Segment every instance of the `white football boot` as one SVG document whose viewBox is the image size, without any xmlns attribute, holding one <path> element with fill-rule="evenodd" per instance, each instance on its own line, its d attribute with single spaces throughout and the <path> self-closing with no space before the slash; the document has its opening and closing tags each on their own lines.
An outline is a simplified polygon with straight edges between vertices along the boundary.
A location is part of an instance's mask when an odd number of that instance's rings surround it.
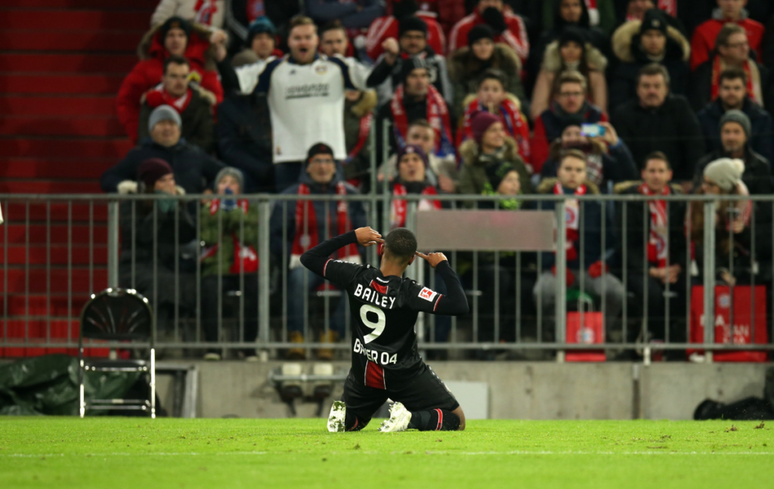
<svg viewBox="0 0 774 489">
<path fill-rule="evenodd" d="M 389 407 L 390 414 L 390 418 L 382 422 L 381 426 L 379 428 L 379 432 L 399 432 L 404 431 L 407 429 L 412 416 L 402 403 L 396 402 Z"/>
<path fill-rule="evenodd" d="M 346 414 L 346 405 L 344 401 L 334 401 L 331 407 L 327 424 L 328 432 L 345 432 L 346 430 L 345 424 Z"/>
</svg>

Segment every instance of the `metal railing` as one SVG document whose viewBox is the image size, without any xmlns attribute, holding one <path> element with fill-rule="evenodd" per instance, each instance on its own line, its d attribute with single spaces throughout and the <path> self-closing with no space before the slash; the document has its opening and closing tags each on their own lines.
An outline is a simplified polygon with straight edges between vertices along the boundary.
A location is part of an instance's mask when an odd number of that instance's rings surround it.
<svg viewBox="0 0 774 489">
<path fill-rule="evenodd" d="M 647 358 L 653 348 L 668 350 L 703 349 L 709 362 L 713 351 L 771 351 L 771 279 L 774 238 L 774 196 L 728 197 L 718 204 L 713 196 L 642 196 L 598 195 L 571 197 L 581 205 L 593 204 L 599 206 L 599 244 L 586 242 L 587 223 L 583 219 L 577 235 L 579 265 L 568 268 L 564 252 L 555 254 L 555 273 L 543 265 L 543 254 L 554 255 L 553 251 L 450 251 L 449 260 L 462 277 L 472 312 L 456 319 L 422 314 L 417 326 L 420 350 L 524 351 L 537 349 L 555 352 L 560 362 L 568 351 L 643 349 Z M 202 201 L 213 195 L 180 196 L 170 215 L 162 215 L 159 201 L 174 197 L 154 195 L 25 195 L 0 195 L 6 221 L 0 230 L 3 249 L 1 349 L 28 348 L 76 348 L 79 304 L 106 286 L 134 288 L 149 298 L 158 320 L 158 347 L 184 350 L 199 356 L 206 349 L 230 350 L 259 348 L 281 357 L 286 349 L 301 348 L 309 355 L 318 349 L 349 350 L 352 330 L 344 296 L 333 287 L 314 284 L 315 276 L 291 270 L 290 230 L 286 226 L 296 213 L 295 201 L 321 201 L 327 216 L 335 216 L 338 201 L 363 206 L 365 223 L 386 233 L 392 195 L 241 195 L 259 211 L 252 223 L 243 212 L 237 225 L 241 235 L 251 227 L 256 240 L 244 244 L 256 250 L 259 266 L 256 273 L 215 273 L 215 289 L 203 290 Z M 650 221 L 647 202 L 655 200 L 702 209 L 705 224 L 714 222 L 724 202 L 752 201 L 752 213 L 742 233 L 706 225 L 700 241 L 686 218 L 682 281 L 663 283 L 664 316 L 654 318 L 649 311 L 648 256 L 634 277 L 629 225 L 633 205 L 639 205 L 643 227 Z M 689 342 L 692 323 L 696 324 L 693 287 L 703 286 L 703 317 L 715 317 L 717 261 L 728 253 L 729 276 L 738 278 L 736 286 L 721 291 L 732 307 L 745 286 L 748 338 L 756 338 L 756 329 L 766 328 L 767 343 L 738 343 L 734 319 L 740 308 L 729 307 L 730 343 L 717 345 L 713 326 L 704 328 L 703 341 Z M 566 247 L 565 195 L 524 195 L 522 210 L 502 210 L 499 203 L 509 197 L 441 195 L 434 197 L 453 211 L 472 201 L 498 212 L 528 212 L 541 206 L 554 207 L 558 250 Z M 580 343 L 566 337 L 567 308 L 576 309 L 583 327 L 589 314 L 602 312 L 604 343 Z M 599 246 L 601 286 L 586 273 L 585 253 L 588 246 Z M 430 269 L 416 262 L 406 274 L 434 289 L 443 286 Z M 408 195 L 407 227 L 416 227 L 417 203 L 426 196 Z M 216 244 L 224 250 L 224 217 L 221 211 L 217 215 L 218 238 Z M 755 315 L 762 311 L 757 287 L 767 287 L 765 321 Z M 325 334 L 338 330 L 338 342 L 320 343 L 312 332 Z M 661 344 L 649 341 L 653 328 L 663 320 Z M 302 341 L 289 333 L 300 312 Z M 142 216 L 152 233 L 145 236 L 137 224 Z M 376 266 L 375 250 L 370 248 L 363 259 Z M 216 269 L 223 270 L 223 253 L 216 253 Z M 336 228 L 327 227 L 320 241 L 337 233 Z M 611 295 L 610 286 L 624 289 L 622 297 Z M 613 311 L 611 297 L 620 301 L 620 311 Z M 303 294 L 291 298 L 290 283 Z M 257 333 L 254 329 L 254 304 L 257 308 Z M 675 255 L 667 233 L 666 248 Z M 693 254 L 703 257 L 700 270 Z M 539 288 L 541 279 L 554 285 Z M 638 289 L 633 280 L 643 280 L 644 286 Z M 647 228 L 639 234 L 649 241 Z M 554 306 L 546 307 L 553 292 Z M 568 285 L 568 273 L 577 277 Z"/>
</svg>

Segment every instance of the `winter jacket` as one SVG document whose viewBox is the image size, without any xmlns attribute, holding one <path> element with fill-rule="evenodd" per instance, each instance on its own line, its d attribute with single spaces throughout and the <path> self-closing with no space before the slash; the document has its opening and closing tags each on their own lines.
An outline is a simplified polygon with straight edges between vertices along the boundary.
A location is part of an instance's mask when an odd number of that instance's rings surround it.
<svg viewBox="0 0 774 489">
<path fill-rule="evenodd" d="M 715 41 L 718 34 L 722 28 L 729 20 L 724 19 L 721 10 L 716 8 L 713 12 L 713 18 L 702 23 L 694 30 L 691 42 L 691 55 L 690 66 L 693 71 L 700 65 L 710 60 L 711 54 L 715 48 Z M 742 13 L 742 19 L 736 23 L 743 27 L 746 32 L 750 49 L 756 53 L 758 62 L 762 61 L 761 54 L 761 48 L 764 31 L 764 26 L 758 22 L 747 17 L 747 12 L 743 8 Z"/>
<path fill-rule="evenodd" d="M 163 23 L 171 17 L 177 16 L 189 21 L 213 28 L 223 28 L 225 13 L 225 0 L 161 0 L 151 17 L 151 26 L 155 26 Z"/>
<path fill-rule="evenodd" d="M 338 0 L 306 0 L 304 3 L 307 13 L 310 17 L 320 24 L 336 20 L 339 20 L 345 28 L 352 29 L 360 29 L 369 27 L 371 23 L 384 13 L 384 7 L 379 0 L 359 0 L 346 2 L 342 2 Z"/>
<path fill-rule="evenodd" d="M 189 89 L 190 102 L 180 115 L 182 121 L 181 136 L 190 144 L 198 147 L 208 154 L 214 150 L 214 138 L 213 107 L 216 103 L 215 95 L 210 92 L 200 90 L 197 86 Z M 151 105 L 143 96 L 143 101 L 140 111 L 138 130 L 138 140 L 142 141 L 150 137 L 150 129 L 148 125 L 150 114 L 158 105 Z"/>
<path fill-rule="evenodd" d="M 695 165 L 704 153 L 704 141 L 698 121 L 685 98 L 681 96 L 669 94 L 662 105 L 656 109 L 642 107 L 638 100 L 631 100 L 623 104 L 614 112 L 611 122 L 616 129 L 620 138 L 624 140 L 631 151 L 636 163 L 641 166 L 646 155 L 654 151 L 662 151 L 668 157 L 674 172 L 674 182 L 692 180 Z"/>
<path fill-rule="evenodd" d="M 162 146 L 152 141 L 147 141 L 130 151 L 121 162 L 105 171 L 100 178 L 100 184 L 103 191 L 113 193 L 119 191 L 119 183 L 129 180 L 136 180 L 138 168 L 142 162 L 150 158 L 159 158 L 167 162 L 173 169 L 176 184 L 184 189 L 186 193 L 197 194 L 211 187 L 217 174 L 223 167 L 222 163 L 205 153 L 197 147 L 189 145 L 182 138 L 175 146 L 169 147 Z"/>
<path fill-rule="evenodd" d="M 579 112 L 575 114 L 566 114 L 557 103 L 553 102 L 549 108 L 543 112 L 535 122 L 532 145 L 532 164 L 535 172 L 538 173 L 549 156 L 549 149 L 551 142 L 560 137 L 563 130 L 569 125 L 574 124 L 607 122 L 608 118 L 599 108 L 586 102 Z"/>
<path fill-rule="evenodd" d="M 503 42 L 513 49 L 523 65 L 526 61 L 529 55 L 530 47 L 526 26 L 521 17 L 504 9 L 503 15 L 506 26 L 505 31 L 495 35 L 495 42 Z M 474 12 L 460 20 L 453 28 L 450 34 L 448 53 L 453 53 L 457 50 L 468 45 L 468 34 L 472 28 L 485 22 L 477 7 Z"/>
<path fill-rule="evenodd" d="M 502 43 L 496 43 L 492 57 L 485 62 L 475 57 L 470 49 L 466 46 L 451 54 L 448 66 L 450 80 L 453 85 L 454 100 L 451 109 L 455 119 L 461 118 L 465 110 L 464 100 L 470 95 L 477 93 L 480 78 L 487 69 L 498 69 L 506 75 L 506 82 L 505 90 L 518 98 L 522 103 L 525 99 L 524 89 L 521 82 L 521 73 L 522 65 L 515 53 L 510 47 Z"/>
<path fill-rule="evenodd" d="M 369 27 L 366 38 L 366 51 L 369 58 L 373 60 L 377 60 L 383 55 L 384 51 L 382 47 L 382 43 L 389 38 L 399 39 L 399 20 L 395 17 L 391 15 L 387 15 L 374 20 Z M 446 39 L 443 30 L 432 13 L 419 10 L 414 14 L 425 22 L 428 28 L 427 39 L 427 45 L 437 53 L 446 53 Z"/>
<path fill-rule="evenodd" d="M 741 109 L 751 120 L 752 133 L 749 137 L 749 144 L 751 149 L 763 156 L 770 162 L 774 161 L 774 126 L 771 115 L 761 107 L 746 97 Z M 707 151 L 714 151 L 722 148 L 720 137 L 720 120 L 725 112 L 721 100 L 717 99 L 705 106 L 697 115 L 705 139 Z"/>
<path fill-rule="evenodd" d="M 344 173 L 346 179 L 361 177 L 370 172 L 370 163 L 371 151 L 370 136 L 366 134 L 364 143 L 358 152 L 349 159 L 361 138 L 361 123 L 365 117 L 369 116 L 375 108 L 377 104 L 376 91 L 370 90 L 361 93 L 361 97 L 356 101 L 346 100 L 344 122 L 345 138 L 348 160 L 343 169 Z"/>
<path fill-rule="evenodd" d="M 536 120 L 550 105 L 553 100 L 554 81 L 564 72 L 571 70 L 564 65 L 560 52 L 558 39 L 547 46 L 539 74 L 534 89 L 530 111 L 531 119 Z M 603 112 L 607 113 L 607 83 L 604 75 L 607 65 L 607 59 L 599 50 L 589 43 L 585 44 L 585 64 L 589 67 L 587 100 L 600 108 Z"/>
<path fill-rule="evenodd" d="M 580 223 L 579 232 L 583 234 L 575 244 L 579 257 L 573 261 L 567 261 L 567 267 L 573 270 L 580 270 L 582 266 L 585 271 L 594 263 L 601 260 L 603 255 L 602 244 L 602 204 L 597 201 L 587 200 L 579 203 L 580 209 Z M 541 182 L 537 190 L 537 194 L 552 194 L 559 179 L 553 178 Z M 550 271 L 555 264 L 555 256 L 553 252 L 547 253 L 543 252 L 540 257 L 544 271 Z M 606 246 L 611 249 L 614 244 L 611 231 L 613 225 L 609 211 L 606 215 Z M 540 210 L 554 210 L 557 202 L 551 201 L 539 201 L 536 206 Z M 587 187 L 587 195 L 599 195 L 599 189 L 590 181 L 583 182 Z M 584 245 L 580 246 L 581 237 Z"/>
<path fill-rule="evenodd" d="M 367 87 L 376 87 L 380 105 L 388 104 L 398 86 L 402 81 L 401 74 L 404 58 L 400 54 L 393 66 L 389 65 L 383 54 L 378 60 L 367 80 Z M 440 92 L 449 107 L 453 102 L 453 89 L 449 80 L 447 67 L 445 58 L 435 53 L 433 49 L 428 46 L 418 57 L 423 58 L 427 63 L 431 84 Z"/>
<path fill-rule="evenodd" d="M 475 140 L 467 140 L 460 147 L 459 151 L 463 162 L 460 172 L 458 190 L 460 194 L 469 195 L 482 194 L 489 182 L 485 168 L 491 164 L 498 164 L 502 162 L 508 162 L 515 168 L 519 175 L 522 194 L 532 194 L 532 187 L 530 181 L 530 175 L 525 164 L 519 155 L 517 145 L 514 139 L 506 136 L 504 148 L 498 154 L 490 155 L 480 154 L 479 146 Z M 471 209 L 476 204 L 472 201 L 468 201 L 463 204 Z"/>
<path fill-rule="evenodd" d="M 241 207 L 237 205 L 234 209 L 227 211 L 221 209 L 212 214 L 210 203 L 202 205 L 199 215 L 200 227 L 200 240 L 205 248 L 217 246 L 217 250 L 209 256 L 204 257 L 201 262 L 201 277 L 217 275 L 220 262 L 220 274 L 229 274 L 234 261 L 234 236 L 244 248 L 250 246 L 257 250 L 258 230 L 258 202 L 248 202 L 247 213 L 244 213 Z M 240 196 L 234 196 L 237 200 Z"/>
<path fill-rule="evenodd" d="M 691 76 L 690 83 L 689 98 L 693 110 L 697 112 L 703 108 L 712 101 L 712 94 L 713 62 L 711 60 L 704 63 L 695 69 Z M 768 90 L 769 86 L 769 72 L 766 67 L 750 59 L 750 68 L 752 72 L 757 71 L 758 77 L 752 76 L 755 84 L 755 78 L 759 79 L 762 102 L 760 103 L 765 107 L 774 102 L 774 100 L 767 100 L 770 94 Z"/>
<path fill-rule="evenodd" d="M 245 193 L 264 192 L 274 192 L 272 153 L 271 126 L 268 105 L 265 95 L 257 95 L 237 96 L 229 96 L 219 107 L 216 129 L 220 157 L 225 164 L 240 169 L 245 175 Z"/>
<path fill-rule="evenodd" d="M 613 71 L 610 88 L 609 107 L 611 112 L 620 105 L 629 100 L 637 99 L 636 89 L 639 70 L 645 66 L 654 62 L 641 48 L 640 39 L 640 32 L 641 21 L 630 21 L 625 23 L 614 32 L 612 39 L 613 51 L 620 62 Z M 667 42 L 663 59 L 657 62 L 666 68 L 670 77 L 670 92 L 680 95 L 685 95 L 687 89 L 690 72 L 688 62 L 690 55 L 690 45 L 685 36 L 676 27 L 668 26 L 667 35 Z"/>
<path fill-rule="evenodd" d="M 119 119 L 129 137 L 135 142 L 138 134 L 138 122 L 142 96 L 147 91 L 160 83 L 163 75 L 163 64 L 168 54 L 164 48 L 158 25 L 145 34 L 138 47 L 138 54 L 141 60 L 123 80 L 117 96 L 117 110 Z M 197 74 L 201 79 L 200 83 L 203 88 L 214 94 L 219 104 L 223 99 L 223 91 L 210 49 L 208 29 L 204 26 L 193 24 L 184 56 L 190 63 L 191 72 Z"/>
<path fill-rule="evenodd" d="M 153 201 L 136 201 L 124 200 L 119 207 L 119 217 L 121 233 L 121 252 L 119 260 L 122 265 L 131 265 L 133 253 L 136 263 L 153 264 L 154 229 Z M 174 210 L 167 212 L 163 212 L 157 203 L 156 210 L 156 218 L 157 266 L 174 269 L 175 245 L 175 218 L 178 226 L 177 252 L 179 257 L 181 246 L 190 242 L 196 238 L 196 228 L 194 220 L 187 210 L 188 205 L 182 205 L 180 201 L 177 206 L 177 218 Z M 120 193 L 125 195 L 138 193 L 138 184 L 133 177 L 121 182 Z M 186 195 L 184 189 L 178 186 L 177 191 L 178 196 Z"/>
<path fill-rule="evenodd" d="M 607 182 L 616 183 L 637 178 L 639 172 L 630 151 L 623 140 L 619 138 L 619 145 L 607 147 L 604 143 L 592 142 L 588 148 L 580 148 L 589 158 L 593 158 L 601 164 L 600 179 L 594 179 L 588 174 L 590 180 L 604 190 Z M 563 148 L 560 139 L 551 145 L 551 158 L 544 163 L 541 172 L 541 179 L 557 177 L 557 173 L 560 163 L 560 155 Z"/>
<path fill-rule="evenodd" d="M 742 179 L 749 191 L 750 195 L 771 195 L 774 191 L 774 187 L 772 184 L 772 169 L 769 161 L 759 154 L 752 150 L 748 144 L 745 148 L 745 153 L 742 159 L 745 165 L 745 169 L 742 175 Z M 694 188 L 699 188 L 703 180 L 703 176 L 704 170 L 709 163 L 720 158 L 731 157 L 721 149 L 718 149 L 704 156 L 697 162 L 694 177 Z"/>
<path fill-rule="evenodd" d="M 615 217 L 616 223 L 616 262 L 619 268 L 626 267 L 627 271 L 632 274 L 647 275 L 647 247 L 652 223 L 649 210 L 643 208 L 649 204 L 643 201 L 622 201 L 616 203 Z M 673 201 L 667 201 L 668 239 L 668 263 L 680 265 L 685 272 L 688 268 L 686 261 L 686 248 L 685 223 L 687 206 L 685 202 Z M 641 180 L 623 182 L 615 186 L 614 191 L 618 196 L 641 195 L 639 189 L 643 182 Z M 682 195 L 682 187 L 675 185 L 670 185 L 670 195 Z M 648 266 L 657 266 L 655 263 Z"/>
<path fill-rule="evenodd" d="M 270 228 L 271 238 L 270 242 L 271 252 L 275 259 L 281 259 L 284 250 L 289 260 L 296 232 L 296 200 L 274 201 L 270 222 Z M 313 201 L 318 225 L 317 231 L 320 242 L 326 239 L 326 236 L 333 237 L 338 234 L 338 225 L 337 201 Z M 294 185 L 281 192 L 284 195 L 297 195 L 300 183 L 306 183 L 309 187 L 311 195 L 337 195 L 336 186 L 338 182 L 335 176 L 331 183 L 325 186 L 313 182 L 304 170 L 299 184 Z M 366 226 L 366 215 L 362 201 L 347 201 L 351 230 Z M 352 186 L 345 183 L 347 195 L 355 195 L 359 192 Z M 287 240 L 283 242 L 283 226 L 287 229 Z M 326 207 L 328 211 L 328 227 L 326 230 Z"/>
</svg>

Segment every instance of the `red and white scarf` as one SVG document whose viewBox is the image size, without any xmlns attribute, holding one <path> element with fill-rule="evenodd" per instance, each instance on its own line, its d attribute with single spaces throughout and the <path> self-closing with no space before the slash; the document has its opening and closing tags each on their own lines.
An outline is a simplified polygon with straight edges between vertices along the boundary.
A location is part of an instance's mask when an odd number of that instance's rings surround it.
<svg viewBox="0 0 774 489">
<path fill-rule="evenodd" d="M 361 151 L 369 138 L 373 117 L 373 113 L 369 112 L 368 114 L 360 118 L 359 130 L 357 143 L 349 153 L 343 164 L 346 164 L 352 161 Z"/>
<path fill-rule="evenodd" d="M 151 108 L 155 108 L 162 105 L 168 105 L 174 108 L 180 115 L 184 112 L 192 99 L 190 87 L 183 96 L 175 98 L 164 89 L 163 84 L 160 84 L 155 87 L 146 93 L 146 104 Z"/>
<path fill-rule="evenodd" d="M 303 200 L 299 199 L 296 204 L 295 227 L 295 234 L 291 251 L 290 268 L 294 269 L 301 265 L 300 258 L 302 254 L 320 243 L 320 237 L 318 231 L 318 218 L 316 214 L 313 200 Z M 336 203 L 337 221 L 337 233 L 332 235 L 330 227 L 331 223 L 329 212 L 325 217 L 325 226 L 328 231 L 328 236 L 332 236 L 344 234 L 352 229 L 352 225 L 350 221 L 347 201 L 341 200 Z M 357 246 L 353 243 L 337 251 L 337 258 L 354 263 L 360 263 L 361 261 Z M 337 182 L 336 187 L 336 193 L 340 196 L 347 196 L 346 188 L 343 182 Z M 308 184 L 301 183 L 298 189 L 298 195 L 311 195 Z"/>
<path fill-rule="evenodd" d="M 648 262 L 656 264 L 658 268 L 663 268 L 667 266 L 668 254 L 668 250 L 666 245 L 668 241 L 667 214 L 667 202 L 662 200 L 652 200 L 648 202 L 650 214 L 650 229 L 647 250 L 647 254 Z M 670 195 L 670 189 L 668 185 L 658 194 L 650 189 L 644 182 L 637 190 L 643 195 L 649 196 L 660 195 Z"/>
<path fill-rule="evenodd" d="M 517 141 L 519 154 L 528 166 L 532 163 L 531 158 L 531 153 L 529 141 L 529 127 L 525 117 L 516 104 L 516 103 L 506 97 L 499 106 L 499 114 L 497 114 L 509 134 Z M 479 99 L 475 99 L 466 107 L 463 124 L 463 140 L 469 139 L 473 139 L 472 124 L 471 122 L 473 114 L 479 111 L 488 111 L 487 107 L 480 102 Z"/>
<path fill-rule="evenodd" d="M 257 253 L 254 247 L 249 245 L 243 246 L 240 242 L 236 233 L 232 231 L 232 238 L 234 249 L 233 261 L 229 270 L 229 274 L 250 273 L 255 273 L 259 267 L 259 262 Z M 206 258 L 215 257 L 220 245 L 216 244 L 205 249 L 200 257 L 200 261 L 204 261 Z M 221 207 L 221 199 L 212 199 L 209 211 L 211 216 L 217 214 Z M 247 200 L 241 199 L 237 201 L 237 207 L 247 216 L 249 204 Z"/>
<path fill-rule="evenodd" d="M 743 69 L 747 78 L 747 95 L 754 101 L 760 105 L 763 104 L 762 92 L 761 87 L 759 71 L 756 65 L 755 65 L 748 60 L 743 63 Z M 719 94 L 719 79 L 720 75 L 726 68 L 722 62 L 720 56 L 716 56 L 712 62 L 711 95 L 711 100 L 715 100 Z"/>
<path fill-rule="evenodd" d="M 400 227 L 405 227 L 407 211 L 407 201 L 399 198 L 408 194 L 405 186 L 400 183 L 395 183 L 393 189 L 393 196 L 391 210 L 391 230 Z M 432 200 L 428 198 L 420 200 L 417 207 L 418 211 L 437 210 L 441 210 L 441 202 L 437 200 Z M 422 195 L 430 196 L 438 194 L 436 189 L 431 185 L 427 185 L 421 192 Z"/>
<path fill-rule="evenodd" d="M 451 124 L 448 109 L 444 100 L 440 93 L 433 85 L 429 85 L 427 96 L 427 112 L 426 117 L 435 132 L 435 149 L 437 154 L 442 149 L 443 143 L 453 144 L 453 140 L 451 134 Z M 390 103 L 391 110 L 395 127 L 397 139 L 400 147 L 404 146 L 409 127 L 409 123 L 404 103 L 404 86 L 400 83 Z"/>
<path fill-rule="evenodd" d="M 193 20 L 196 23 L 204 25 L 211 26 L 213 17 L 218 10 L 214 0 L 198 0 L 194 7 L 195 16 Z"/>
<path fill-rule="evenodd" d="M 568 263 L 578 259 L 578 252 L 575 243 L 579 240 L 580 218 L 580 205 L 578 199 L 566 199 L 564 204 L 565 208 L 566 230 L 566 259 Z M 587 194 L 587 188 L 584 183 L 575 190 L 574 195 L 581 196 Z M 553 193 L 557 195 L 566 195 L 560 182 L 557 182 L 554 187 Z"/>
</svg>

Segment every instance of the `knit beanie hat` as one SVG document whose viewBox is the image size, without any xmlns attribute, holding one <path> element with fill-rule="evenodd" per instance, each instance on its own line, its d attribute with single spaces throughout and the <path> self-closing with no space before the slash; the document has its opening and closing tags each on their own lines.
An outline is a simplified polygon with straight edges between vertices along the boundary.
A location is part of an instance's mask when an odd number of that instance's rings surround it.
<svg viewBox="0 0 774 489">
<path fill-rule="evenodd" d="M 416 145 L 407 145 L 400 149 L 397 155 L 397 166 L 400 166 L 400 163 L 403 157 L 408 154 L 414 154 L 418 155 L 423 162 L 425 167 L 429 166 L 428 165 L 428 156 L 420 146 Z"/>
<path fill-rule="evenodd" d="M 739 110 L 734 109 L 728 111 L 721 117 L 719 126 L 721 130 L 727 122 L 735 122 L 739 124 L 743 129 L 748 139 L 750 138 L 751 130 L 751 122 L 748 116 L 743 112 Z"/>
<path fill-rule="evenodd" d="M 496 162 L 486 166 L 485 171 L 489 182 L 493 190 L 496 192 L 502 182 L 509 173 L 513 171 L 517 171 L 515 167 L 509 162 Z"/>
<path fill-rule="evenodd" d="M 402 18 L 399 23 L 399 36 L 403 36 L 406 32 L 411 31 L 421 31 L 426 37 L 428 32 L 428 28 L 426 23 L 418 17 L 413 15 Z"/>
<path fill-rule="evenodd" d="M 152 132 L 155 125 L 162 121 L 170 120 L 174 122 L 182 129 L 182 121 L 180 116 L 174 108 L 168 105 L 160 105 L 151 112 L 149 119 L 149 132 Z"/>
<path fill-rule="evenodd" d="M 495 34 L 491 27 L 485 24 L 480 24 L 475 26 L 469 31 L 468 36 L 468 46 L 471 47 L 478 41 L 482 39 L 489 39 L 494 42 Z"/>
<path fill-rule="evenodd" d="M 146 188 L 152 188 L 159 179 L 164 176 L 173 172 L 172 168 L 165 160 L 158 158 L 151 158 L 142 162 L 138 168 L 137 181 L 145 184 Z"/>
<path fill-rule="evenodd" d="M 243 189 L 243 175 L 241 171 L 233 167 L 225 167 L 219 171 L 215 178 L 214 189 L 217 191 L 218 184 L 224 177 L 229 176 L 233 177 L 239 183 L 240 193 Z"/>
<path fill-rule="evenodd" d="M 251 23 L 248 30 L 247 43 L 249 48 L 252 44 L 253 39 L 257 34 L 266 33 L 275 36 L 276 34 L 276 28 L 272 21 L 265 15 L 257 18 Z"/>
<path fill-rule="evenodd" d="M 400 76 L 401 83 L 404 83 L 406 79 L 411 73 L 414 70 L 423 68 L 429 71 L 429 66 L 426 60 L 422 58 L 416 57 L 410 57 L 402 61 Z"/>
<path fill-rule="evenodd" d="M 493 124 L 500 121 L 499 117 L 484 111 L 474 113 L 471 119 L 471 127 L 474 138 L 478 145 L 480 145 L 484 134 L 489 128 Z"/>
<path fill-rule="evenodd" d="M 580 28 L 574 27 L 565 27 L 562 32 L 559 38 L 559 47 L 563 46 L 569 42 L 574 42 L 578 44 L 582 48 L 584 48 L 586 41 L 586 37 L 584 33 Z"/>
<path fill-rule="evenodd" d="M 173 16 L 166 20 L 159 29 L 162 45 L 169 31 L 173 28 L 179 28 L 183 30 L 187 38 L 190 38 L 191 29 L 192 29 L 191 23 L 181 17 L 177 16 Z"/>
<path fill-rule="evenodd" d="M 744 162 L 740 159 L 720 158 L 708 164 L 704 171 L 704 177 L 717 185 L 722 189 L 726 191 L 732 190 L 741 180 L 742 175 L 744 171 Z"/>
<path fill-rule="evenodd" d="M 666 36 L 668 24 L 664 14 L 660 9 L 654 8 L 645 12 L 640 28 L 639 32 L 640 36 L 649 30 L 657 30 Z"/>
<path fill-rule="evenodd" d="M 322 154 L 327 154 L 333 156 L 334 153 L 331 147 L 324 143 L 315 143 L 308 151 L 307 157 L 306 159 L 305 166 L 308 165 L 309 161 L 317 155 Z"/>
</svg>

